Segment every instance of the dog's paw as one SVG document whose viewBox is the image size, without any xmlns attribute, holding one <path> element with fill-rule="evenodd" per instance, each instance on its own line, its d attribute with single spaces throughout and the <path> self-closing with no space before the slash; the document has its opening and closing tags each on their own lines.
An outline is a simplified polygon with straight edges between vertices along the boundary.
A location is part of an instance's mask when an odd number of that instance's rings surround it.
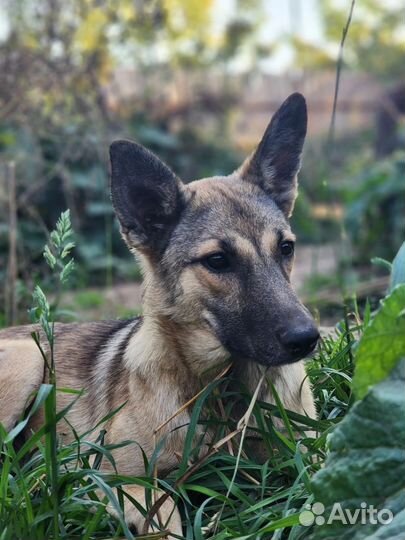
<svg viewBox="0 0 405 540">
<path fill-rule="evenodd" d="M 182 526 L 180 514 L 173 500 L 169 497 L 162 505 L 157 513 L 153 517 L 150 524 L 148 526 L 147 533 L 152 533 L 162 531 L 167 531 L 167 535 L 165 538 L 173 540 L 176 538 L 182 537 Z M 133 504 L 131 509 L 126 507 L 125 512 L 125 518 L 128 524 L 131 528 L 135 528 L 138 534 L 143 534 L 145 526 L 145 518 Z M 162 493 L 156 496 L 158 498 Z"/>
<path fill-rule="evenodd" d="M 149 523 L 147 532 L 150 533 L 161 531 L 167 531 L 167 538 L 174 540 L 176 538 L 182 538 L 182 526 L 180 514 L 172 498 L 168 497 L 161 505 L 158 512 L 151 517 L 151 522 Z M 135 530 L 138 535 L 142 535 L 145 528 L 145 519 L 146 511 L 143 513 L 133 504 L 129 498 L 125 498 L 125 505 L 124 509 L 126 522 L 131 531 Z M 146 509 L 145 492 L 144 488 L 137 486 L 126 486 L 125 492 L 141 506 Z M 156 501 L 165 493 L 162 491 L 154 491 L 152 500 Z M 116 512 L 109 504 L 107 507 L 109 513 L 116 516 Z"/>
</svg>

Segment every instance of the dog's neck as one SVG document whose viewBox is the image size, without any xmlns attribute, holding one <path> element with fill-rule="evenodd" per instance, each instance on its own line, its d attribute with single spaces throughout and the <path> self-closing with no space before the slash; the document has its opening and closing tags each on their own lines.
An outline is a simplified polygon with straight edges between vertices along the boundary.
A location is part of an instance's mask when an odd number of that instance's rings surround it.
<svg viewBox="0 0 405 540">
<path fill-rule="evenodd" d="M 183 405 L 197 394 L 205 384 L 213 380 L 223 369 L 229 357 L 224 348 L 218 346 L 218 341 L 207 331 L 190 327 L 179 327 L 172 321 L 168 321 L 164 318 L 147 315 L 143 318 L 141 327 L 130 339 L 123 359 L 130 373 L 144 381 L 165 382 L 177 397 L 179 406 Z M 267 379 L 271 380 L 278 394 L 283 396 L 284 406 L 288 409 L 315 416 L 314 408 L 306 387 L 301 395 L 301 386 L 305 378 L 305 373 L 302 361 L 290 365 L 267 368 L 253 361 L 239 362 L 233 364 L 232 371 L 235 378 L 241 382 L 252 395 L 265 372 L 266 376 L 258 396 L 260 400 L 270 403 L 276 403 Z"/>
<path fill-rule="evenodd" d="M 207 381 L 207 376 L 212 378 L 221 371 L 229 355 L 211 332 L 191 325 L 184 326 L 172 321 L 167 316 L 147 314 L 143 318 L 140 328 L 129 340 L 124 357 L 125 363 L 130 372 L 138 375 L 145 379 L 163 377 L 170 377 L 173 383 L 182 384 L 184 378 L 187 382 L 187 388 L 198 391 L 203 381 Z"/>
<path fill-rule="evenodd" d="M 227 363 L 233 363 L 227 352 L 209 330 L 193 327 L 192 325 L 182 326 L 162 316 L 147 315 L 143 317 L 141 327 L 130 339 L 125 354 L 125 362 L 130 371 L 146 380 L 156 380 L 160 377 L 170 378 L 172 384 L 186 387 L 190 393 L 199 391 L 203 385 L 212 380 L 223 371 Z M 266 368 L 255 362 L 251 361 L 241 362 L 234 363 L 232 370 L 234 376 L 244 384 L 250 392 L 254 391 Z M 281 368 L 267 369 L 267 375 L 274 380 L 279 379 Z M 262 384 L 261 398 L 264 399 L 268 392 L 268 384 Z"/>
</svg>

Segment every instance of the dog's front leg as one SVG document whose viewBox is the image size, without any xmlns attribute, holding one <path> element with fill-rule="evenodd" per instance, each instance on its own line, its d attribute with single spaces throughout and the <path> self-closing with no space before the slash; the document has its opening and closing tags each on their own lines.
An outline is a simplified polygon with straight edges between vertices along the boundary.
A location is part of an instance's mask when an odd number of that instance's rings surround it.
<svg viewBox="0 0 405 540">
<path fill-rule="evenodd" d="M 148 532 L 155 532 L 159 530 L 156 524 L 159 523 L 162 530 L 166 530 L 170 533 L 168 538 L 174 539 L 174 535 L 182 537 L 182 526 L 180 514 L 172 498 L 168 497 L 160 507 L 158 511 L 151 519 L 152 523 L 148 526 Z M 132 502 L 129 498 L 125 497 L 124 506 L 125 520 L 128 525 L 136 528 L 137 534 L 142 534 L 145 523 L 145 516 Z M 147 515 L 147 505 L 146 501 L 145 490 L 142 486 L 133 485 L 125 487 L 125 492 L 143 508 L 144 508 Z M 154 490 L 152 493 L 152 506 L 160 497 L 166 495 L 162 490 Z M 110 513 L 116 516 L 116 512 L 109 504 L 107 508 Z"/>
</svg>

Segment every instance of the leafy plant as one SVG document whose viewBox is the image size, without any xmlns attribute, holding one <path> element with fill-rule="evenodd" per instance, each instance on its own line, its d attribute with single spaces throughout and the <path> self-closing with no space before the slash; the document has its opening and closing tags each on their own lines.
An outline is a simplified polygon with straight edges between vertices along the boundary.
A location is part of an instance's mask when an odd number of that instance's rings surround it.
<svg viewBox="0 0 405 540">
<path fill-rule="evenodd" d="M 405 181 L 405 157 L 403 153 L 399 152 L 391 157 L 367 166 L 362 174 L 347 179 L 343 184 L 341 190 L 347 204 L 346 215 L 346 225 L 354 248 L 353 253 L 355 261 L 362 263 L 368 263 L 373 254 L 377 254 L 381 257 L 391 260 L 398 248 L 402 244 L 405 233 Z"/>
<path fill-rule="evenodd" d="M 310 538 L 314 540 L 323 539 L 333 540 L 382 538 L 393 539 L 402 537 L 405 526 L 405 421 L 405 360 L 402 360 L 387 378 L 372 388 L 362 401 L 357 402 L 331 435 L 329 443 L 329 454 L 324 468 L 315 475 L 312 481 L 314 499 L 324 504 L 326 516 L 333 516 L 333 506 L 339 503 L 343 511 L 350 510 L 353 516 L 370 506 L 374 508 L 373 519 L 367 519 L 364 524 L 359 517 L 354 524 L 344 523 L 338 518 L 319 526 L 315 526 Z M 388 523 L 382 524 L 376 517 L 377 513 L 383 511 Z M 387 520 L 387 510 L 392 513 Z"/>
<path fill-rule="evenodd" d="M 405 326 L 404 322 L 405 304 L 405 284 L 398 284 L 383 301 L 380 308 L 365 328 L 356 350 L 356 367 L 353 386 L 358 401 L 332 433 L 329 440 L 329 452 L 324 468 L 316 473 L 311 482 L 315 502 L 322 503 L 325 517 L 312 530 L 309 536 L 312 540 L 327 539 L 400 538 L 405 527 L 405 449 L 405 395 L 404 391 L 405 375 Z M 359 519 L 359 513 L 370 508 L 375 512 L 369 519 Z M 383 524 L 375 516 L 380 512 L 389 513 L 387 523 Z M 343 521 L 344 511 L 358 517 L 352 523 Z M 395 268 L 401 258 L 401 251 L 392 264 Z"/>
<path fill-rule="evenodd" d="M 369 387 L 381 381 L 388 376 L 401 356 L 405 356 L 405 284 L 397 286 L 387 298 L 382 301 L 381 307 L 365 330 L 356 352 L 356 368 L 353 383 L 354 391 L 359 398 L 363 398 L 366 394 Z"/>
</svg>

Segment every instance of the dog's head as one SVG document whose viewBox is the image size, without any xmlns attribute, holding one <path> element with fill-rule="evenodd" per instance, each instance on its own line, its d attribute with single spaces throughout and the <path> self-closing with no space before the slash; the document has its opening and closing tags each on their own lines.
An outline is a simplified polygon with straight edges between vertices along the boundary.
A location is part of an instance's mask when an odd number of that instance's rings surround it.
<svg viewBox="0 0 405 540">
<path fill-rule="evenodd" d="M 297 176 L 307 125 L 306 100 L 299 94 L 292 94 L 282 105 L 272 119 L 257 149 L 238 170 L 228 176 L 203 179 L 184 185 L 169 168 L 153 154 L 139 145 L 128 141 L 116 141 L 111 146 L 112 198 L 123 236 L 129 247 L 139 252 L 146 279 L 146 309 L 148 314 L 184 330 L 189 337 L 190 348 L 196 340 L 202 356 L 209 350 L 219 356 L 229 354 L 234 358 L 250 359 L 266 365 L 277 365 L 297 361 L 313 351 L 319 336 L 314 321 L 291 287 L 290 277 L 294 256 L 295 238 L 288 223 L 297 193 Z"/>
</svg>

